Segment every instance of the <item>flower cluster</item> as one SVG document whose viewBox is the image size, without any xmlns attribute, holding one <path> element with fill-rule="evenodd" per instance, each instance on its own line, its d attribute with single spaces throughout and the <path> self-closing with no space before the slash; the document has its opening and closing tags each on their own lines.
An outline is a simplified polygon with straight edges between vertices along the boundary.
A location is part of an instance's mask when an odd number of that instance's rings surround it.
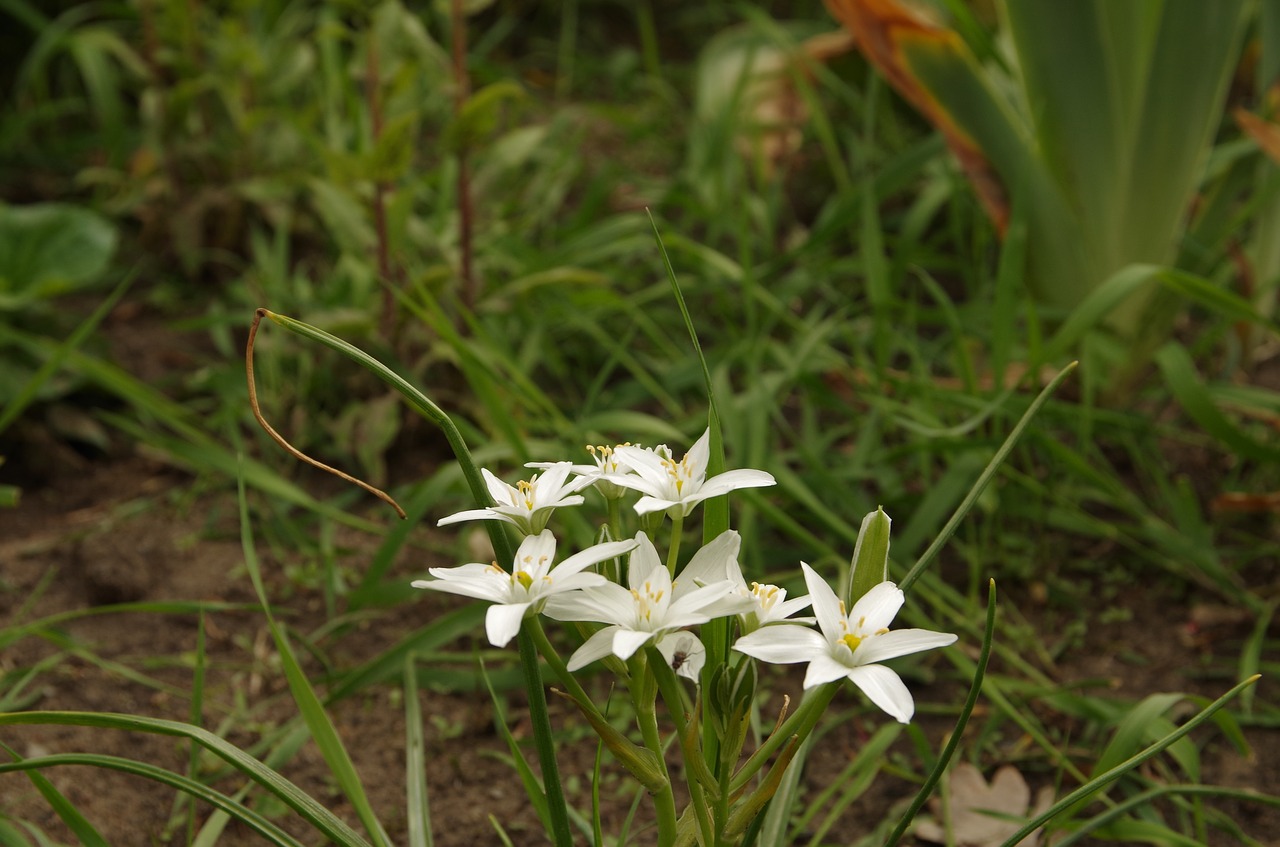
<svg viewBox="0 0 1280 847">
<path fill-rule="evenodd" d="M 848 678 L 877 706 L 899 721 L 909 722 L 914 710 L 913 698 L 897 674 L 879 662 L 955 642 L 956 635 L 917 629 L 888 629 L 905 599 L 893 582 L 881 582 L 853 601 L 851 610 L 809 565 L 801 563 L 809 595 L 788 599 L 785 588 L 745 581 L 738 560 L 742 538 L 733 530 L 725 531 L 694 553 L 682 570 L 676 567 L 680 524 L 701 501 L 738 489 L 774 485 L 774 477 L 760 470 L 734 470 L 708 477 L 709 432 L 705 432 L 679 460 L 665 444 L 649 449 L 630 444 L 588 448 L 595 464 L 534 463 L 541 473 L 512 487 L 483 471 L 493 506 L 461 512 L 439 520 L 440 526 L 467 520 L 495 520 L 510 524 L 525 536 L 509 569 L 496 562 L 429 569 L 432 579 L 414 581 L 415 587 L 464 595 L 492 603 L 486 614 L 486 633 L 493 646 L 508 645 L 528 616 L 541 615 L 560 621 L 599 625 L 567 660 L 570 672 L 611 656 L 625 663 L 652 645 L 677 675 L 698 682 L 706 660 L 706 648 L 693 629 L 719 618 L 734 618 L 739 635 L 732 648 L 739 653 L 769 663 L 807 663 L 805 689 Z M 649 534 L 641 530 L 629 539 L 597 544 L 555 563 L 557 540 L 546 526 L 554 509 L 583 503 L 581 491 L 593 486 L 610 502 L 617 502 L 630 490 L 641 493 L 633 508 L 638 516 L 669 516 L 677 525 L 665 564 Z M 626 569 L 596 567 L 626 557 Z M 814 617 L 794 617 L 811 605 Z"/>
</svg>

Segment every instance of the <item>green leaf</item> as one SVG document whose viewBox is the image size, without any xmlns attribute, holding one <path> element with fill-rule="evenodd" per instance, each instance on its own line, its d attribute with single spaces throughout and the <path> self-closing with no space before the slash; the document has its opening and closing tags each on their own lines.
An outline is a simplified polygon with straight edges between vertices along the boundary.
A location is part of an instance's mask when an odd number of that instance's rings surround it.
<svg viewBox="0 0 1280 847">
<path fill-rule="evenodd" d="M 1241 457 L 1272 463 L 1280 462 L 1280 449 L 1252 438 L 1230 421 L 1213 402 L 1211 394 L 1199 378 L 1189 354 L 1179 343 L 1169 342 L 1156 353 L 1156 361 L 1168 387 L 1188 415 L 1207 432 Z"/>
<path fill-rule="evenodd" d="M 89 712 L 49 712 L 0 713 L 0 726 L 33 725 L 69 725 L 120 730 L 186 738 L 205 747 L 280 799 L 330 841 L 344 847 L 368 847 L 368 843 L 331 812 L 284 777 L 243 751 L 210 732 L 181 722 L 124 714 Z M 23 769 L 18 765 L 0 765 L 0 772 Z"/>
<path fill-rule="evenodd" d="M 868 514 L 862 521 L 851 562 L 850 589 L 847 595 L 848 608 L 852 608 L 855 603 L 872 588 L 888 580 L 888 561 L 891 520 L 880 506 L 875 511 Z"/>
<path fill-rule="evenodd" d="M 456 153 L 465 152 L 475 147 L 493 132 L 498 124 L 501 107 L 506 103 L 524 98 L 524 90 L 514 82 L 504 80 L 484 87 L 472 94 L 465 102 L 446 131 L 445 142 L 448 149 Z"/>
<path fill-rule="evenodd" d="M 103 217 L 89 210 L 66 204 L 44 204 L 29 206 L 0 205 L 0 310 L 11 309 L 83 287 L 96 281 L 106 269 L 117 243 L 117 232 L 113 225 Z"/>
<path fill-rule="evenodd" d="M 419 700 L 414 658 L 412 654 L 405 656 L 403 675 L 406 725 L 406 811 L 408 819 L 408 847 L 432 847 L 433 841 L 426 778 L 426 760 L 421 706 Z"/>
</svg>

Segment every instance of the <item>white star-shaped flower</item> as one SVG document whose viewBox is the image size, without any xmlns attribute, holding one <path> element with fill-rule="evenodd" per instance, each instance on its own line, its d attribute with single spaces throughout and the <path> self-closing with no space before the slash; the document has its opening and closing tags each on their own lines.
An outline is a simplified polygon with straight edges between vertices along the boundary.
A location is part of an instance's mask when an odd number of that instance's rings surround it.
<svg viewBox="0 0 1280 847">
<path fill-rule="evenodd" d="M 760 660 L 772 663 L 809 663 L 803 685 L 806 689 L 847 677 L 877 706 L 900 722 L 907 723 L 914 713 L 914 702 L 908 689 L 895 671 L 876 663 L 900 656 L 955 643 L 957 635 L 920 629 L 888 630 L 889 625 L 905 601 L 903 593 L 892 581 L 878 584 L 857 601 L 848 613 L 830 586 L 805 563 L 801 564 L 821 633 L 800 625 L 780 624 L 759 629 L 738 639 L 733 649 Z"/>
<path fill-rule="evenodd" d="M 609 480 L 621 486 L 639 491 L 643 494 L 634 507 L 638 515 L 667 510 L 672 516 L 686 517 L 697 504 L 706 499 L 724 494 L 736 489 L 775 485 L 775 479 L 764 471 L 749 469 L 730 470 L 707 479 L 706 475 L 709 458 L 709 430 L 707 430 L 680 460 L 676 460 L 665 444 L 653 449 L 623 446 L 614 449 L 614 455 L 632 470 L 632 474 L 606 476 Z"/>
<path fill-rule="evenodd" d="M 548 529 L 537 535 L 526 537 L 520 546 L 510 573 L 495 564 L 472 563 L 452 568 L 431 568 L 428 573 L 435 579 L 413 581 L 413 587 L 462 595 L 495 603 L 486 612 L 486 631 L 491 644 L 497 647 L 504 647 L 517 632 L 525 615 L 539 612 L 548 599 L 559 594 L 606 583 L 605 577 L 595 573 L 583 572 L 586 567 L 628 552 L 637 545 L 634 540 L 604 543 L 579 552 L 555 566 L 556 539 Z"/>
<path fill-rule="evenodd" d="M 594 634 L 570 657 L 567 667 L 572 671 L 611 654 L 625 661 L 651 640 L 681 675 L 695 680 L 706 655 L 693 633 L 680 633 L 680 638 L 667 646 L 663 638 L 686 627 L 704 623 L 714 618 L 737 613 L 743 608 L 741 599 L 733 596 L 734 584 L 725 579 L 703 586 L 682 579 L 674 582 L 645 533 L 638 533 L 628 568 L 628 588 L 608 582 L 552 598 L 543 610 L 547 616 L 563 621 L 585 621 L 603 623 L 608 625 Z"/>
<path fill-rule="evenodd" d="M 551 514 L 556 508 L 581 504 L 585 499 L 576 492 L 591 482 L 587 479 L 579 478 L 566 482 L 574 466 L 569 461 L 550 464 L 542 475 L 535 475 L 527 481 L 520 481 L 514 486 L 504 483 L 486 469 L 480 470 L 495 505 L 488 508 L 467 510 L 439 519 L 438 526 L 471 520 L 500 520 L 514 525 L 526 536 L 536 535 L 544 530 Z"/>
</svg>

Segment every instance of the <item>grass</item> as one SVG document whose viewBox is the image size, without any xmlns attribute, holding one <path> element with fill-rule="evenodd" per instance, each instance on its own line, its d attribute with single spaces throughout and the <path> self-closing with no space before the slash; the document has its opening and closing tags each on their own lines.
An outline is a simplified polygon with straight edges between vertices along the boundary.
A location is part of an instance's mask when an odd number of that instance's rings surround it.
<svg viewBox="0 0 1280 847">
<path fill-rule="evenodd" d="M 159 6 L 200 20 L 161 17 L 160 39 L 196 50 L 157 71 L 142 72 L 144 21 L 62 22 L 108 53 L 30 58 L 5 107 L 50 117 L 5 142 L 10 156 L 111 214 L 148 221 L 118 261 L 142 260 L 150 285 L 124 294 L 172 321 L 203 327 L 219 356 L 202 363 L 202 375 L 160 392 L 86 343 L 106 311 L 66 304 L 72 336 L 0 322 L 43 380 L 70 373 L 82 388 L 69 402 L 109 398 L 95 413 L 120 439 L 153 452 L 226 495 L 242 473 L 258 548 L 298 569 L 286 591 L 308 596 L 312 578 L 331 621 L 317 634 L 291 630 L 286 600 L 258 591 L 291 686 L 373 842 L 384 838 L 324 709 L 378 686 L 404 686 L 409 727 L 423 727 L 414 690 L 468 690 L 481 682 L 468 653 L 453 645 L 479 621 L 474 607 L 432 621 L 352 667 L 335 658 L 351 634 L 421 600 L 405 588 L 404 558 L 459 556 L 454 538 L 410 531 L 466 504 L 462 474 L 437 458 L 422 479 L 408 479 L 397 457 L 420 450 L 423 430 L 362 371 L 344 370 L 319 347 L 278 332 L 258 351 L 263 405 L 297 445 L 363 476 L 382 477 L 411 517 L 405 525 L 364 509 L 354 493 L 324 494 L 254 429 L 244 395 L 238 340 L 256 306 L 304 320 L 368 348 L 445 407 L 482 465 L 503 471 L 619 438 L 683 444 L 706 424 L 708 380 L 717 401 L 729 467 L 768 468 L 780 485 L 733 500 L 748 573 L 796 583 L 800 558 L 829 574 L 847 567 L 862 515 L 881 505 L 893 517 L 892 574 L 912 577 L 915 621 L 980 644 L 988 579 L 1003 586 L 992 668 L 959 755 L 987 767 L 1010 760 L 1071 803 L 1065 829 L 1176 844 L 1215 833 L 1252 844 L 1213 804 L 1231 791 L 1204 784 L 1199 749 L 1179 741 L 1157 765 L 1076 800 L 1069 792 L 1154 742 L 1133 727 L 1179 723 L 1174 699 L 1084 687 L 1074 654 L 1149 586 L 1183 610 L 1206 604 L 1242 610 L 1245 632 L 1215 646 L 1195 694 L 1221 694 L 1271 663 L 1276 545 L 1263 524 L 1209 507 L 1220 494 L 1280 489 L 1271 426 L 1280 403 L 1267 370 L 1276 319 L 1231 290 L 1232 258 L 1227 247 L 1196 253 L 1193 274 L 1139 269 L 1112 279 L 1072 315 L 1033 302 L 1023 283 L 1025 232 L 998 239 L 938 139 L 853 56 L 787 75 L 807 113 L 797 148 L 775 163 L 735 152 L 736 140 L 760 141 L 744 112 L 745 81 L 717 103 L 699 102 L 698 46 L 732 27 L 758 50 L 792 42 L 782 14 L 726 3 L 675 12 L 643 4 L 625 27 L 595 4 L 578 2 L 527 27 L 500 5 L 468 21 L 469 73 L 477 98 L 465 115 L 453 113 L 447 21 L 387 4 L 365 19 L 322 3 L 270 10 L 239 23 L 210 9 Z M 860 793 L 892 777 L 922 781 L 935 754 L 923 734 L 884 729 L 870 736 L 837 790 L 796 783 L 794 814 L 772 816 L 760 843 L 822 843 L 854 817 Z M 1176 336 L 1129 398 L 1104 404 L 1107 298 L 1157 277 L 1185 306 Z M 40 681 L 86 661 L 104 674 L 181 696 L 176 685 L 60 632 L 66 616 L 33 618 L 10 598 L 0 644 L 45 641 L 28 664 L 2 668 L 0 699 L 7 712 L 39 705 Z M 1080 357 L 1079 374 L 1046 403 L 944 548 L 930 547 L 1050 374 Z M 1239 745 L 1280 718 L 1263 688 L 1242 694 L 1217 713 L 1219 731 Z M 297 745 L 297 722 L 283 721 L 248 751 L 278 768 Z M 75 70 L 111 60 L 106 32 L 130 45 L 120 69 L 82 90 Z M 39 427 L 39 385 L 32 382 L 0 415 Z M 412 843 L 427 843 L 427 789 L 409 779 Z M 142 604 L 92 612 L 200 616 L 214 606 Z M 77 154 L 96 120 L 117 146 L 105 163 Z M 937 674 L 950 681 L 972 677 L 974 658 L 958 650 Z M 497 701 L 512 697 L 513 666 L 489 660 Z M 237 735 L 257 718 L 232 708 L 216 736 Z M 0 819 L 16 843 L 41 843 L 28 821 Z M 244 83 L 211 56 L 253 56 Z M 686 303 L 706 358 L 705 378 L 679 310 Z M 120 111 L 144 95 L 170 116 Z M 673 299 L 655 225 L 686 302 Z M 470 294 L 458 284 L 466 250 L 478 284 Z M 160 164 L 142 174 L 121 163 L 144 152 Z M 174 784 L 212 784 L 195 762 Z M 818 4 L 799 4 L 796 19 L 826 22 Z M 366 71 L 376 52 L 379 96 L 371 99 Z M 566 531 L 585 544 L 593 527 L 581 518 Z M 205 810 L 179 812 L 189 837 Z M 387 189 L 381 224 L 372 201 L 377 184 Z M 467 213 L 475 236 L 469 248 L 457 237 Z M 1265 343 L 1246 350 L 1241 320 Z M 288 73 L 288 61 L 313 63 L 314 74 Z M 429 811 L 439 837 L 449 823 L 439 808 Z M 71 805 L 60 816 L 72 831 L 82 828 Z M 66 158 L 49 155 L 65 136 Z"/>
</svg>

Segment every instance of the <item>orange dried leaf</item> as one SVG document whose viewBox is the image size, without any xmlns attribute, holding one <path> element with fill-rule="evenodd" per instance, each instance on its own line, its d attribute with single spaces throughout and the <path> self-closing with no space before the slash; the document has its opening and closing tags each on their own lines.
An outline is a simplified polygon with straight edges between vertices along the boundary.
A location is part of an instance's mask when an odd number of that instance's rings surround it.
<svg viewBox="0 0 1280 847">
<path fill-rule="evenodd" d="M 1273 161 L 1280 162 L 1280 125 L 1264 119 L 1240 107 L 1233 110 L 1233 115 L 1237 123 L 1258 145 Z"/>
<path fill-rule="evenodd" d="M 825 0 L 828 10 L 852 33 L 860 51 L 900 94 L 940 131 L 968 177 L 983 207 L 1002 235 L 1006 230 L 1010 213 L 1008 197 L 1002 182 L 983 151 L 928 89 L 923 86 L 906 62 L 905 49 L 934 51 L 959 65 L 976 66 L 976 60 L 957 33 L 928 18 L 924 13 L 898 0 Z"/>
</svg>

